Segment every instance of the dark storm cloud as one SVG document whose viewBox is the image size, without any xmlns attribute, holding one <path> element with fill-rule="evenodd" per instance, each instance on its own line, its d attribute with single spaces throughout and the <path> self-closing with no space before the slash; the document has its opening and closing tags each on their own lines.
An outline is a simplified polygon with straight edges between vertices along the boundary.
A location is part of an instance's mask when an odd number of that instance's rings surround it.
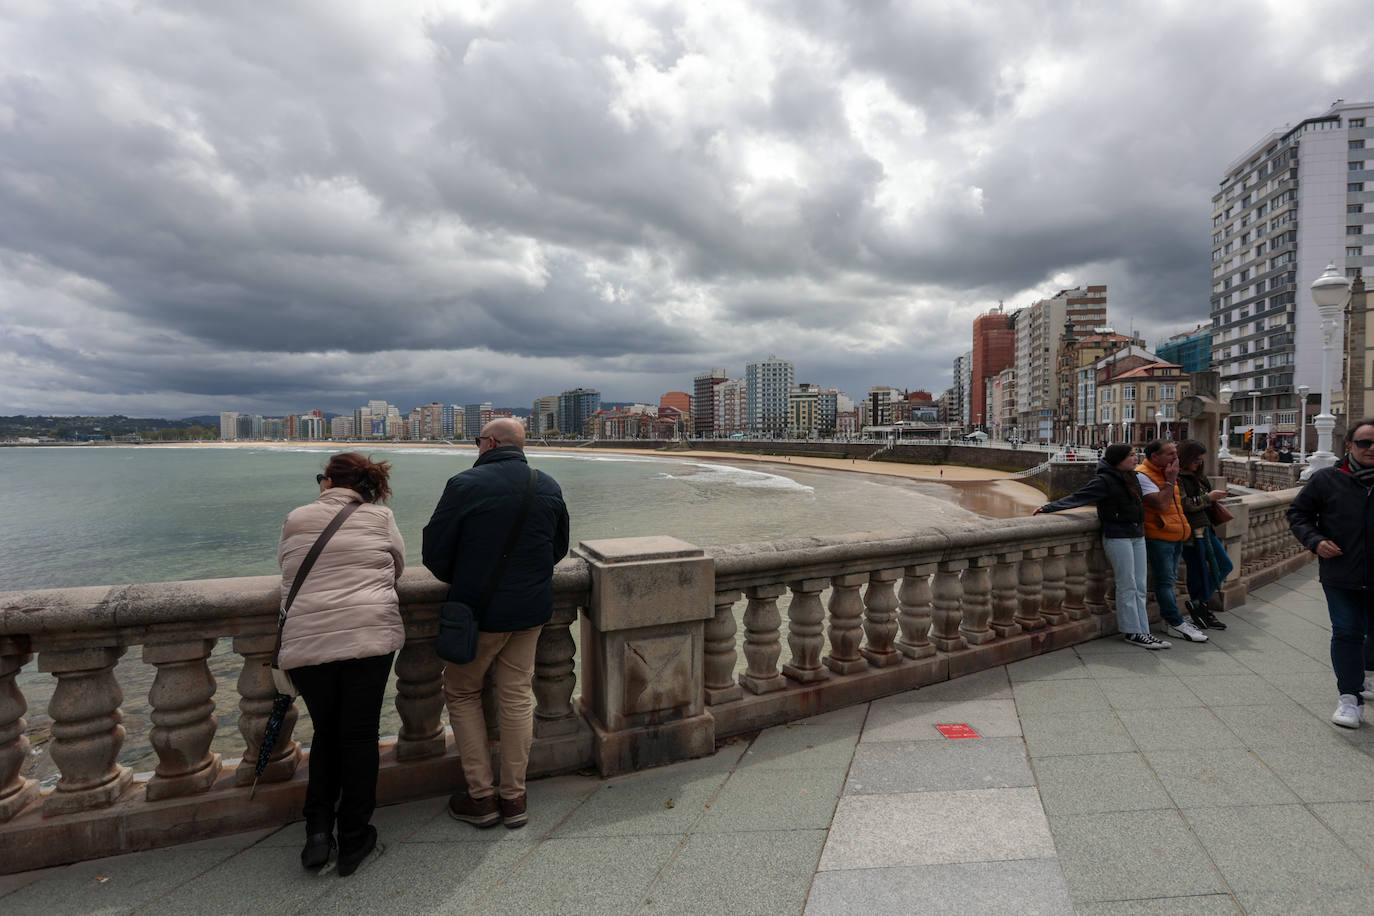
<svg viewBox="0 0 1374 916">
<path fill-rule="evenodd" d="M 1210 194 L 1227 162 L 1271 127 L 1320 112 L 1333 97 L 1367 95 L 1374 78 L 1368 39 L 1352 29 L 1332 48 L 1328 25 L 1361 20 L 1362 3 L 1339 0 L 1293 8 L 1235 3 L 1171 10 L 1155 4 L 772 2 L 747 4 L 599 2 L 552 4 L 528 2 L 482 4 L 89 5 L 8 4 L 0 32 L 0 409 L 187 414 L 227 409 L 344 409 L 366 399 L 524 402 L 585 383 L 612 399 L 651 400 L 714 365 L 741 375 L 745 361 L 776 353 L 797 362 L 799 377 L 862 394 L 873 383 L 942 389 L 975 315 L 1003 299 L 1012 308 L 1071 284 L 1108 282 L 1110 321 L 1158 337 L 1207 319 Z"/>
</svg>

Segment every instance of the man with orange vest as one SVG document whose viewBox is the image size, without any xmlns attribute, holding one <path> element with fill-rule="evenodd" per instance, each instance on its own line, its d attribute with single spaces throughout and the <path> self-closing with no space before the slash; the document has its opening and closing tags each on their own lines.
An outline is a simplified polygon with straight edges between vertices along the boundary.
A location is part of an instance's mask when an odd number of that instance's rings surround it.
<svg viewBox="0 0 1374 916">
<path fill-rule="evenodd" d="M 1179 470 L 1176 444 L 1171 441 L 1152 440 L 1143 447 L 1146 461 L 1137 467 L 1137 475 L 1141 488 L 1145 519 L 1144 523 L 1147 559 L 1153 580 L 1156 600 L 1170 634 L 1192 642 L 1206 642 L 1209 638 L 1192 623 L 1184 620 L 1178 609 L 1175 588 L 1184 543 L 1192 534 L 1175 485 Z"/>
</svg>

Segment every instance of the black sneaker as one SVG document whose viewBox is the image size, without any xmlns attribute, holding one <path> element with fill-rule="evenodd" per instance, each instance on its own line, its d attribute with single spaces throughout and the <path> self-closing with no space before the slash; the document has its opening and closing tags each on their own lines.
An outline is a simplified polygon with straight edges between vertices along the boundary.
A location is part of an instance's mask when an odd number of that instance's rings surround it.
<svg viewBox="0 0 1374 916">
<path fill-rule="evenodd" d="M 360 846 L 350 850 L 340 849 L 337 864 L 337 872 L 339 877 L 347 877 L 351 875 L 375 852 L 380 854 L 382 848 L 378 841 L 378 835 L 375 826 L 368 825 Z"/>
<path fill-rule="evenodd" d="M 309 835 L 300 856 L 302 865 L 305 869 L 316 870 L 327 864 L 336 846 L 335 839 L 331 833 L 320 832 Z"/>
</svg>

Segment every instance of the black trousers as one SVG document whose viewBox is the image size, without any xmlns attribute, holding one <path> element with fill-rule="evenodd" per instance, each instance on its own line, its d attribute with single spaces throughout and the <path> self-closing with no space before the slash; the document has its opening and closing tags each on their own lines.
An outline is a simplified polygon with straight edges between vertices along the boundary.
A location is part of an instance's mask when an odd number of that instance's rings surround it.
<svg viewBox="0 0 1374 916">
<path fill-rule="evenodd" d="M 394 653 L 383 655 L 294 668 L 290 672 L 310 714 L 315 729 L 309 757 L 308 783 L 304 807 L 307 834 L 334 833 L 337 809 L 338 844 L 342 852 L 361 846 L 376 803 L 376 789 L 379 767 L 378 729 L 382 700 Z"/>
</svg>

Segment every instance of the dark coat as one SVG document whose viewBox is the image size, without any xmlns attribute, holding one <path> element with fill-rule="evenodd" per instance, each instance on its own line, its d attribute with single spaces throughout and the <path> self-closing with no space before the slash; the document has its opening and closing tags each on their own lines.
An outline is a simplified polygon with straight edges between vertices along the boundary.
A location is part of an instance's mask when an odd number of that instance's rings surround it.
<svg viewBox="0 0 1374 916">
<path fill-rule="evenodd" d="M 1342 555 L 1334 558 L 1319 558 L 1319 578 L 1323 584 L 1343 588 L 1364 590 L 1374 586 L 1374 575 L 1369 548 L 1374 521 L 1373 488 L 1364 486 L 1345 470 L 1343 463 L 1316 471 L 1295 497 L 1286 513 L 1292 532 L 1307 549 L 1314 551 L 1321 540 L 1332 540 L 1342 551 Z"/>
<path fill-rule="evenodd" d="M 422 557 L 424 565 L 441 581 L 451 583 L 450 598 L 477 608 L 517 516 L 528 481 L 529 469 L 523 450 L 514 446 L 499 446 L 480 455 L 472 468 L 450 478 L 423 534 Z M 552 613 L 554 565 L 569 551 L 569 516 L 559 485 L 550 475 L 540 472 L 527 519 L 487 609 L 479 615 L 479 630 L 489 632 L 510 632 L 548 623 Z"/>
<path fill-rule="evenodd" d="M 1144 511 L 1139 486 L 1134 479 L 1134 472 L 1129 472 L 1129 479 L 1104 460 L 1099 459 L 1095 476 L 1076 492 L 1047 504 L 1040 509 L 1046 513 L 1095 504 L 1105 538 L 1135 538 L 1144 536 Z"/>
</svg>

